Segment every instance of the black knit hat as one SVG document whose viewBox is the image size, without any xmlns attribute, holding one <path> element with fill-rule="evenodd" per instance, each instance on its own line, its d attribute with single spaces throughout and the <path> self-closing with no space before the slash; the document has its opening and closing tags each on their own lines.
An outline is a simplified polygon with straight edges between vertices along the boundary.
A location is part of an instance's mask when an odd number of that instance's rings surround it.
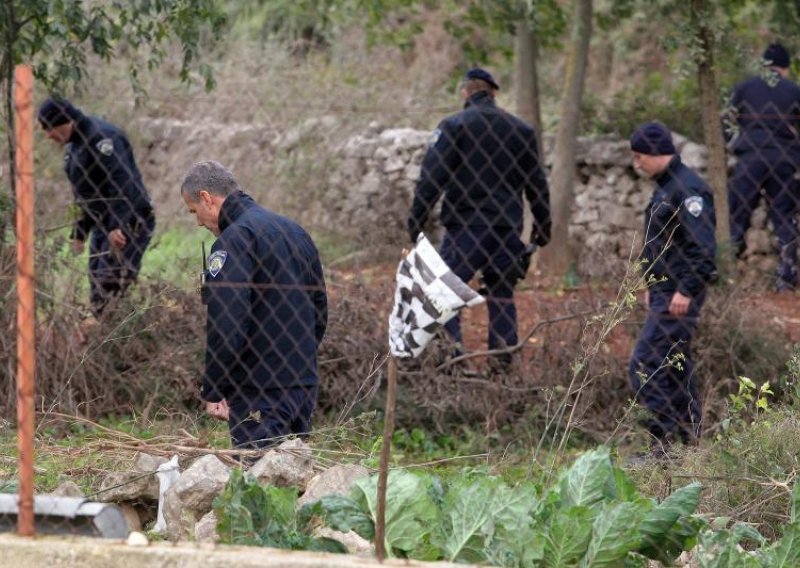
<svg viewBox="0 0 800 568">
<path fill-rule="evenodd" d="M 489 84 L 493 89 L 497 90 L 501 89 L 498 84 L 490 73 L 482 68 L 477 67 L 469 70 L 465 75 L 465 80 L 481 80 Z"/>
<path fill-rule="evenodd" d="M 763 55 L 763 61 L 765 66 L 772 66 L 785 69 L 790 66 L 790 55 L 783 45 L 777 42 L 769 45 Z"/>
<path fill-rule="evenodd" d="M 635 152 L 643 154 L 655 156 L 660 155 L 672 155 L 677 153 L 676 149 L 673 143 L 671 133 L 668 128 L 661 124 L 656 122 L 649 122 L 638 127 L 631 137 L 630 141 L 631 149 Z"/>
<path fill-rule="evenodd" d="M 60 98 L 49 98 L 41 104 L 38 113 L 38 119 L 43 128 L 48 129 L 63 125 L 80 117 L 80 112 L 77 108 L 73 106 L 69 100 Z"/>
</svg>

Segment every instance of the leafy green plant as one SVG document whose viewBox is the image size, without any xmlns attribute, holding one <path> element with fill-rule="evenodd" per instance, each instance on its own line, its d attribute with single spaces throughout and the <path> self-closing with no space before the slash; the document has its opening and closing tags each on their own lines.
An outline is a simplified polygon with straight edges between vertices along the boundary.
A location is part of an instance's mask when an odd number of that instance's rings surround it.
<svg viewBox="0 0 800 568">
<path fill-rule="evenodd" d="M 701 517 L 691 516 L 699 502 L 701 485 L 693 483 L 676 491 L 661 503 L 641 496 L 622 470 L 614 466 L 607 448 L 602 447 L 584 454 L 562 472 L 551 486 L 543 489 L 528 481 L 512 487 L 495 477 L 462 476 L 444 483 L 432 474 L 393 470 L 389 477 L 386 504 L 386 545 L 391 554 L 421 559 L 521 567 L 616 566 L 631 562 L 643 563 L 646 557 L 668 563 L 695 544 L 698 532 L 705 524 Z M 305 517 L 320 516 L 329 527 L 343 531 L 353 530 L 365 538 L 374 538 L 376 482 L 375 477 L 359 481 L 351 496 L 329 496 L 303 510 Z"/>
<path fill-rule="evenodd" d="M 800 404 L 800 345 L 795 345 L 791 354 L 786 364 L 786 371 L 781 375 L 780 380 L 781 388 L 789 393 L 790 397 L 789 399 L 792 404 Z"/>
<path fill-rule="evenodd" d="M 298 550 L 309 550 L 344 553 L 346 549 L 340 542 L 327 538 L 316 538 L 309 535 L 310 528 L 303 518 L 296 515 L 297 490 L 293 488 L 281 488 L 260 484 L 248 474 L 239 469 L 234 469 L 223 493 L 214 500 L 214 508 L 218 520 L 217 529 L 223 543 L 249 545 Z"/>
<path fill-rule="evenodd" d="M 795 483 L 792 493 L 789 522 L 784 529 L 782 537 L 772 544 L 753 526 L 745 523 L 734 523 L 730 528 L 726 528 L 730 518 L 720 517 L 700 534 L 699 542 L 695 552 L 695 559 L 701 568 L 741 567 L 768 568 L 790 566 L 796 566 L 800 561 L 800 493 L 800 485 Z M 751 543 L 759 546 L 754 550 L 747 550 L 741 545 Z"/>
<path fill-rule="evenodd" d="M 722 428 L 724 433 L 729 433 L 732 420 L 743 420 L 752 423 L 761 415 L 769 412 L 769 405 L 768 396 L 774 395 L 769 382 L 764 382 L 759 386 L 751 379 L 745 376 L 740 376 L 738 380 L 738 392 L 729 394 L 730 403 L 729 412 L 729 417 L 722 421 Z"/>
</svg>

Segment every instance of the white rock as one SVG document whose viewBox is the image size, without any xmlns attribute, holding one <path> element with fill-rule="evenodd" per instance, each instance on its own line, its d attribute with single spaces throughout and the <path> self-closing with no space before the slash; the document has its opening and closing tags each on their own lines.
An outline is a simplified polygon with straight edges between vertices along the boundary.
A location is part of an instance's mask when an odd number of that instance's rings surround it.
<svg viewBox="0 0 800 568">
<path fill-rule="evenodd" d="M 217 520 L 215 512 L 211 511 L 205 515 L 195 524 L 194 531 L 195 540 L 199 542 L 219 542 L 220 538 L 217 532 Z"/>
<path fill-rule="evenodd" d="M 181 475 L 173 487 L 184 508 L 203 514 L 211 509 L 214 498 L 221 493 L 228 481 L 231 471 L 229 467 L 224 464 L 214 455 L 206 455 L 197 460 L 187 469 Z"/>
<path fill-rule="evenodd" d="M 282 443 L 276 448 L 269 451 L 252 466 L 249 471 L 260 483 L 266 483 L 280 487 L 296 487 L 303 491 L 314 474 L 313 468 L 314 464 L 311 454 L 311 448 L 300 439 L 293 439 Z"/>
<path fill-rule="evenodd" d="M 357 479 L 367 476 L 369 472 L 366 468 L 358 465 L 336 465 L 314 476 L 308 483 L 306 490 L 303 495 L 299 498 L 297 504 L 298 508 L 310 503 L 313 503 L 325 496 L 335 494 L 344 495 L 349 494 L 353 486 Z"/>
<path fill-rule="evenodd" d="M 127 546 L 138 547 L 149 546 L 149 541 L 146 535 L 138 531 L 134 531 L 129 534 L 127 541 Z"/>
<path fill-rule="evenodd" d="M 85 496 L 83 492 L 75 482 L 69 480 L 64 482 L 63 482 L 48 495 L 62 497 L 83 497 Z"/>
<path fill-rule="evenodd" d="M 371 557 L 374 552 L 374 547 L 371 542 L 365 539 L 353 531 L 345 533 L 331 529 L 328 527 L 319 527 L 314 532 L 314 536 L 328 538 L 339 541 L 346 547 L 349 554 L 365 557 Z"/>
</svg>

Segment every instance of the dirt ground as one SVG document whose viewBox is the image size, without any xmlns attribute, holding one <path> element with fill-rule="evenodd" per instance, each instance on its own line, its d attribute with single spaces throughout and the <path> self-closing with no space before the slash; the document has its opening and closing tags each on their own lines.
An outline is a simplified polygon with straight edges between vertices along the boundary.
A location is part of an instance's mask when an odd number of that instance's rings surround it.
<svg viewBox="0 0 800 568">
<path fill-rule="evenodd" d="M 515 293 L 515 303 L 517 308 L 519 337 L 523 338 L 538 325 L 540 330 L 544 321 L 547 327 L 566 330 L 558 340 L 566 349 L 575 336 L 575 325 L 582 327 L 588 317 L 603 313 L 603 307 L 615 299 L 618 289 L 607 282 L 583 283 L 575 287 L 567 289 L 530 272 L 526 279 L 519 284 Z M 792 345 L 800 343 L 800 292 L 778 293 L 753 287 L 741 294 L 740 311 L 750 316 L 749 321 L 763 331 L 776 334 L 774 338 Z M 375 294 L 372 298 L 382 298 L 375 305 L 376 313 L 389 313 L 392 305 L 396 265 L 384 262 L 356 268 L 348 268 L 334 271 L 336 280 L 352 283 L 357 281 L 375 290 L 393 291 Z M 625 358 L 629 356 L 638 330 L 646 312 L 642 306 L 636 306 L 626 321 L 616 326 L 608 338 L 605 351 Z M 488 313 L 484 304 L 462 312 L 462 327 L 466 351 L 485 350 L 488 333 Z M 539 331 L 527 340 L 529 349 L 525 349 L 529 356 L 541 340 Z M 712 288 L 708 297 L 728 293 L 717 288 Z M 333 304 L 337 295 L 349 292 L 333 288 L 332 292 Z M 556 320 L 573 315 L 573 319 L 547 324 L 547 320 Z M 479 286 L 474 279 L 470 284 L 475 290 Z"/>
<path fill-rule="evenodd" d="M 463 311 L 462 324 L 465 350 L 470 357 L 461 363 L 448 380 L 436 366 L 437 349 L 429 347 L 421 358 L 421 372 L 411 373 L 403 390 L 425 416 L 438 416 L 434 423 L 439 426 L 452 418 L 457 423 L 485 423 L 487 433 L 500 425 L 529 421 L 555 398 L 560 399 L 574 375 L 573 364 L 578 360 L 587 365 L 578 379 L 589 385 L 583 392 L 580 428 L 590 439 L 605 440 L 632 407 L 627 365 L 647 311 L 640 304 L 629 310 L 601 341 L 599 334 L 609 315 L 608 306 L 618 295 L 615 281 L 584 281 L 571 288 L 560 287 L 532 272 L 517 288 L 515 296 L 521 341 L 526 341 L 519 358 L 519 367 L 506 375 L 498 375 L 482 352 L 487 349 L 488 315 L 484 304 Z M 759 383 L 780 384 L 793 346 L 800 344 L 800 304 L 797 293 L 777 294 L 762 286 L 712 286 L 692 348 L 706 423 L 711 433 L 727 414 L 728 393 L 735 392 L 738 376 L 749 376 Z M 377 262 L 355 267 L 337 267 L 331 271 L 331 309 L 335 311 L 347 296 L 366 294 L 376 323 L 368 330 L 373 346 L 385 346 L 385 317 L 393 307 L 395 263 Z M 636 433 L 635 416 L 624 427 L 626 433 Z"/>
</svg>

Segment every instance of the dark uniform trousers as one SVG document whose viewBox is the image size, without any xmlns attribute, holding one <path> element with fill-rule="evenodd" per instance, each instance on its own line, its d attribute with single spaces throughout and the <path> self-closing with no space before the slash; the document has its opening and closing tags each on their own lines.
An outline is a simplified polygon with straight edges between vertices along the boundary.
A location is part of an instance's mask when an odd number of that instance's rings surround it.
<svg viewBox="0 0 800 568">
<path fill-rule="evenodd" d="M 90 244 L 89 266 L 90 300 L 92 311 L 97 315 L 101 314 L 110 299 L 124 292 L 137 279 L 144 253 L 151 239 L 155 226 L 155 216 L 151 211 L 145 219 L 137 220 L 131 228 L 125 232 L 128 242 L 121 250 L 110 247 L 107 231 L 95 226 L 92 232 Z"/>
<path fill-rule="evenodd" d="M 746 153 L 739 156 L 729 188 L 729 204 L 731 224 L 731 236 L 733 244 L 739 250 L 743 249 L 745 234 L 750 225 L 751 216 L 760 199 L 760 188 L 764 189 L 768 203 L 769 218 L 773 225 L 779 246 L 778 287 L 794 287 L 798 284 L 797 263 L 798 231 L 797 215 L 800 210 L 800 199 L 797 182 L 794 178 L 795 168 L 789 161 L 781 160 L 779 152 L 764 151 L 758 154 Z"/>
<path fill-rule="evenodd" d="M 679 318 L 668 315 L 668 307 L 674 291 L 661 289 L 656 286 L 650 289 L 650 309 L 634 350 L 630 365 L 630 380 L 638 401 L 646 406 L 654 414 L 647 422 L 648 431 L 658 440 L 691 442 L 697 438 L 700 432 L 701 410 L 700 400 L 693 381 L 694 366 L 691 353 L 691 341 L 698 322 L 700 310 L 705 299 L 705 291 L 693 298 L 687 315 Z"/>
<path fill-rule="evenodd" d="M 442 258 L 455 274 L 465 282 L 469 282 L 475 275 L 478 270 L 482 271 L 484 283 L 488 291 L 487 299 L 489 319 L 488 345 L 491 350 L 515 345 L 518 341 L 516 308 L 513 299 L 514 289 L 518 276 L 514 270 L 517 261 L 525 248 L 516 231 L 510 228 L 506 229 L 479 227 L 478 226 L 446 231 L 440 250 Z M 459 315 L 446 322 L 444 327 L 458 344 L 462 344 L 462 338 Z M 499 357 L 501 361 L 510 362 L 510 354 Z"/>
<path fill-rule="evenodd" d="M 233 447 L 241 449 L 249 449 L 266 448 L 279 444 L 283 437 L 293 434 L 301 435 L 309 433 L 311 429 L 311 417 L 316 403 L 318 386 L 285 388 L 281 389 L 271 389 L 256 393 L 240 392 L 228 399 L 229 411 L 229 426 Z"/>
</svg>

